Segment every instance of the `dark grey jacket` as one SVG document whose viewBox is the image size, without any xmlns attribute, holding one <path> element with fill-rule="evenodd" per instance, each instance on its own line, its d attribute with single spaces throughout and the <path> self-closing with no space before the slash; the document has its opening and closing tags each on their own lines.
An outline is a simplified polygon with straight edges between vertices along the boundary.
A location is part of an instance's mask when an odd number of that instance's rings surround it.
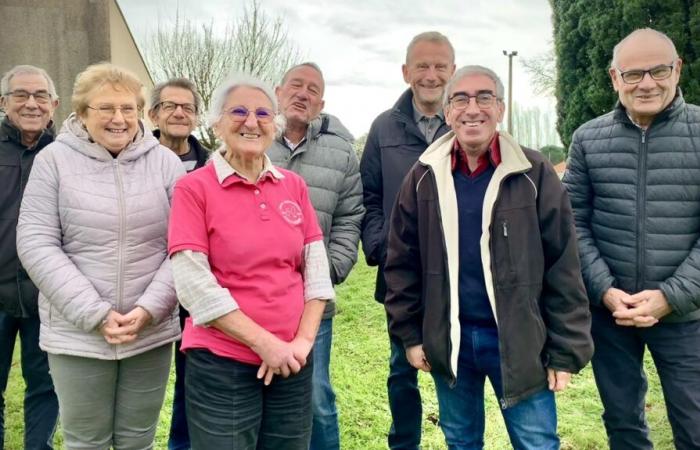
<svg viewBox="0 0 700 450">
<path fill-rule="evenodd" d="M 407 89 L 400 97 L 392 108 L 380 114 L 371 125 L 360 164 L 364 193 L 364 204 L 366 212 L 362 227 L 362 245 L 367 263 L 371 266 L 378 265 L 375 294 L 375 299 L 383 304 L 386 291 L 386 286 L 383 273 L 383 268 L 386 257 L 386 246 L 390 214 L 402 182 L 408 172 L 429 145 L 414 120 L 413 95 L 411 90 Z M 436 132 L 435 140 L 446 133 L 450 128 L 444 123 Z"/>
<path fill-rule="evenodd" d="M 618 104 L 614 110 L 583 125 L 574 133 L 564 182 L 568 189 L 575 214 L 583 276 L 591 303 L 600 307 L 603 295 L 611 286 L 633 293 L 646 289 L 661 289 L 674 311 L 663 319 L 671 322 L 700 319 L 700 106 L 685 104 L 680 91 L 671 105 L 657 116 L 645 132 L 630 120 L 624 107 Z"/>
<path fill-rule="evenodd" d="M 359 162 L 352 146 L 353 137 L 336 117 L 323 113 L 309 124 L 305 139 L 293 152 L 286 144 L 283 137 L 276 140 L 267 152 L 274 165 L 299 173 L 308 185 L 310 198 L 318 217 L 328 255 L 332 281 L 334 285 L 343 282 L 349 274 L 357 259 L 360 231 L 364 209 L 362 202 L 362 187 L 359 171 Z M 324 318 L 332 317 L 335 310 L 335 302 L 327 302 Z"/>
<path fill-rule="evenodd" d="M 11 316 L 18 317 L 38 316 L 37 305 L 38 291 L 19 261 L 16 248 L 16 229 L 22 197 L 34 159 L 39 151 L 54 140 L 54 133 L 52 128 L 44 131 L 32 149 L 22 145 L 20 131 L 5 117 L 0 124 L 0 178 L 2 185 L 0 192 L 0 310 Z"/>
</svg>

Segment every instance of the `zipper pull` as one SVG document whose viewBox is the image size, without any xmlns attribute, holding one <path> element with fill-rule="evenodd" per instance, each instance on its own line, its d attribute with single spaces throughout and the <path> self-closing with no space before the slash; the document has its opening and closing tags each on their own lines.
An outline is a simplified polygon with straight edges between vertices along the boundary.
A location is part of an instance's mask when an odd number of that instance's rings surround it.
<svg viewBox="0 0 700 450">
<path fill-rule="evenodd" d="M 503 231 L 503 235 L 504 237 L 508 237 L 508 234 L 507 221 L 503 221 L 502 224 Z"/>
<path fill-rule="evenodd" d="M 641 141 L 643 145 L 645 142 L 646 130 L 644 129 L 643 128 L 641 136 Z"/>
</svg>

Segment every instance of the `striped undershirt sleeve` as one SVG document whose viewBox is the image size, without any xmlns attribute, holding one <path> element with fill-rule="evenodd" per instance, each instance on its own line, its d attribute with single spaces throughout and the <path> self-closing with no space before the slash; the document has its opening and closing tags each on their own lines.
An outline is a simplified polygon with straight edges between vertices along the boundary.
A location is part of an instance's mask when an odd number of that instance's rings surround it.
<svg viewBox="0 0 700 450">
<path fill-rule="evenodd" d="M 191 315 L 194 325 L 205 326 L 210 322 L 240 308 L 228 290 L 220 286 L 212 272 L 206 254 L 189 250 L 183 250 L 172 255 L 171 260 L 173 274 L 178 300 Z"/>
</svg>

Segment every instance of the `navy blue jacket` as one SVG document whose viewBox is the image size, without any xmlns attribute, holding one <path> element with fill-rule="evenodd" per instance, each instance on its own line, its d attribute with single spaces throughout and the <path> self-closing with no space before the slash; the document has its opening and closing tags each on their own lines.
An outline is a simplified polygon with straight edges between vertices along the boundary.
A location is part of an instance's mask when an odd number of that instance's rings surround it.
<svg viewBox="0 0 700 450">
<path fill-rule="evenodd" d="M 429 145 L 414 120 L 413 95 L 411 90 L 407 89 L 392 108 L 380 114 L 371 125 L 360 163 L 360 170 L 364 192 L 363 201 L 366 210 L 362 227 L 362 246 L 368 266 L 378 266 L 375 294 L 375 299 L 383 304 L 386 290 L 383 272 L 383 268 L 386 257 L 386 246 L 390 214 L 404 177 Z M 436 140 L 450 129 L 444 123 L 437 131 L 435 136 Z"/>
<path fill-rule="evenodd" d="M 3 187 L 0 191 L 0 310 L 13 317 L 28 317 L 37 316 L 38 291 L 19 261 L 16 248 L 16 229 L 22 197 L 36 153 L 54 140 L 53 128 L 45 130 L 32 148 L 25 147 L 21 142 L 21 132 L 5 117 L 0 125 L 0 179 Z"/>
</svg>

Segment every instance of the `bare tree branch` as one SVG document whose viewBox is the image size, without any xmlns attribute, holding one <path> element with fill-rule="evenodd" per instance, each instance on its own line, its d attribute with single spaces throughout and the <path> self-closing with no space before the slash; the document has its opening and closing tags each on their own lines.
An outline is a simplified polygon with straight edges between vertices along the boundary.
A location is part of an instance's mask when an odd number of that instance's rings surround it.
<svg viewBox="0 0 700 450">
<path fill-rule="evenodd" d="M 169 24 L 158 23 L 156 32 L 148 36 L 145 51 L 145 58 L 149 70 L 157 82 L 177 77 L 187 77 L 196 84 L 205 106 L 210 105 L 212 95 L 216 87 L 221 84 L 226 76 L 233 72 L 243 72 L 272 83 L 277 82 L 283 73 L 300 59 L 299 49 L 288 37 L 282 18 L 271 18 L 262 10 L 258 0 L 251 0 L 249 5 L 245 7 L 242 17 L 231 26 L 227 26 L 223 32 L 215 31 L 213 21 L 204 24 L 182 17 L 178 9 L 174 22 Z M 203 144 L 212 149 L 219 145 L 212 129 L 201 123 L 199 133 Z"/>
<path fill-rule="evenodd" d="M 536 94 L 551 96 L 553 97 L 555 88 L 557 74 L 556 73 L 556 62 L 553 45 L 550 43 L 549 49 L 545 52 L 536 55 L 530 58 L 522 58 L 520 62 L 532 78 L 533 87 Z"/>
</svg>

